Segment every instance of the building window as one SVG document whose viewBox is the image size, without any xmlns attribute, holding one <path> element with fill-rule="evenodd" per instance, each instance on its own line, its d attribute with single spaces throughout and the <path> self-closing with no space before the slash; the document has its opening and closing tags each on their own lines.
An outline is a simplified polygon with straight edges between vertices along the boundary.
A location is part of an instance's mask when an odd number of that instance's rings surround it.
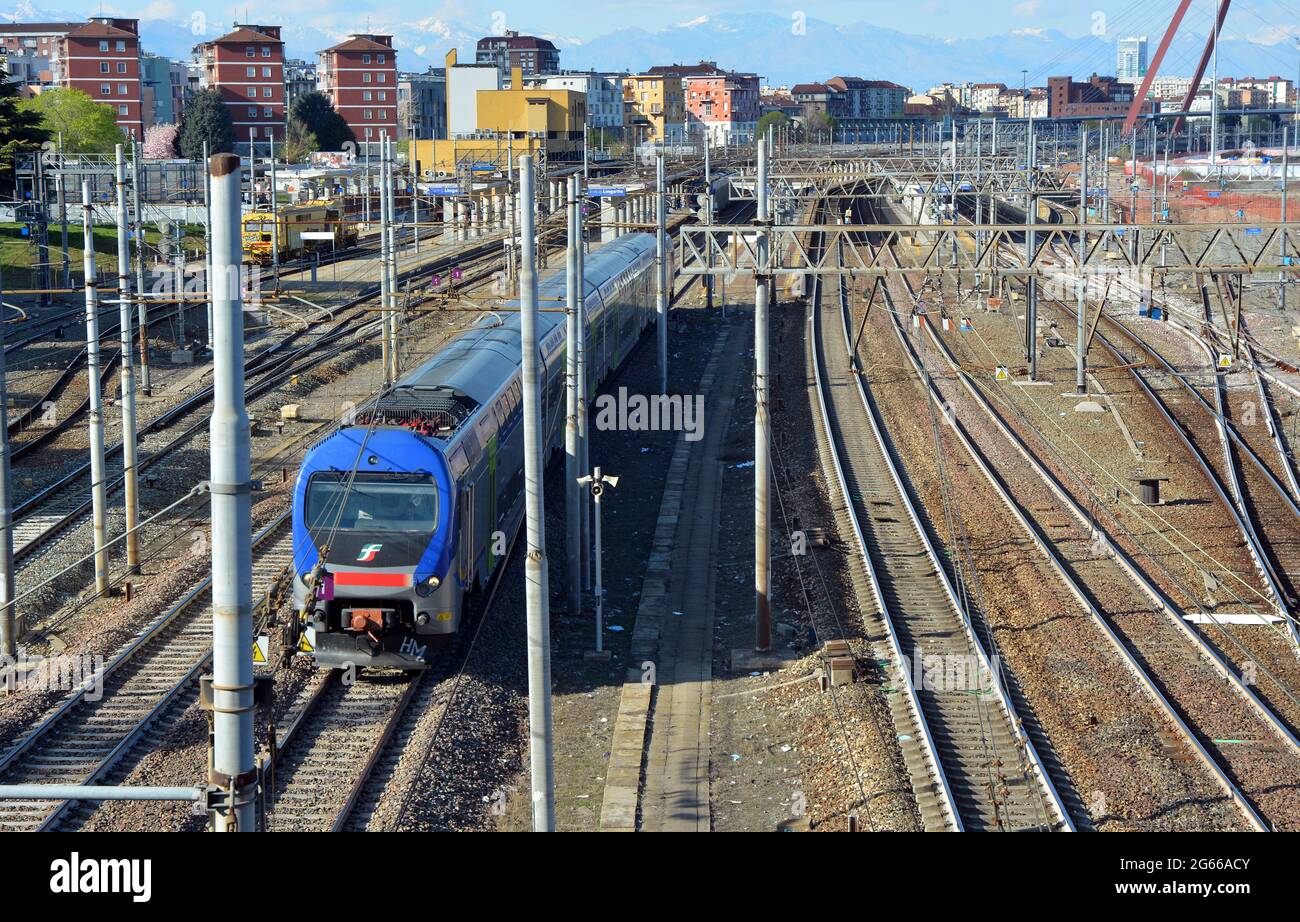
<svg viewBox="0 0 1300 922">
<path fill-rule="evenodd" d="M 371 139 L 372 135 L 373 129 L 368 126 L 365 130 L 365 136 L 367 140 Z"/>
<path fill-rule="evenodd" d="M 372 101 L 373 95 L 371 91 L 363 91 L 363 101 L 367 102 Z"/>
<path fill-rule="evenodd" d="M 386 101 L 386 91 L 378 91 L 378 101 Z"/>
<path fill-rule="evenodd" d="M 101 86 L 101 95 L 108 96 L 112 95 L 112 90 L 111 85 L 107 83 L 103 83 Z"/>
<path fill-rule="evenodd" d="M 128 91 L 128 87 L 127 84 L 118 84 L 118 95 L 127 95 Z"/>
<path fill-rule="evenodd" d="M 246 57 L 250 58 L 254 58 L 256 56 L 256 52 L 255 48 L 251 46 L 246 46 Z"/>
<path fill-rule="evenodd" d="M 108 52 L 109 48 L 109 44 L 107 40 L 101 40 L 99 43 L 99 50 L 102 52 Z"/>
<path fill-rule="evenodd" d="M 109 63 L 105 62 L 100 62 L 100 73 L 104 74 L 109 73 L 110 69 Z"/>
<path fill-rule="evenodd" d="M 263 87 L 263 97 L 268 98 L 272 97 L 273 93 L 273 87 Z"/>
<path fill-rule="evenodd" d="M 247 107 L 247 113 L 250 118 L 256 117 L 257 113 L 257 106 Z"/>
<path fill-rule="evenodd" d="M 264 66 L 262 69 L 262 76 L 269 79 L 272 75 L 272 71 L 270 66 Z"/>
<path fill-rule="evenodd" d="M 263 116 L 266 118 L 273 118 L 273 108 L 268 106 L 263 108 Z"/>
<path fill-rule="evenodd" d="M 129 110 L 128 106 L 123 104 L 118 106 L 118 115 L 124 117 L 129 115 Z"/>
<path fill-rule="evenodd" d="M 382 72 L 377 73 L 378 82 L 382 83 L 386 82 L 386 73 Z"/>
<path fill-rule="evenodd" d="M 366 109 L 363 116 L 365 120 L 373 120 L 373 110 L 369 109 Z"/>
<path fill-rule="evenodd" d="M 263 46 L 261 49 L 261 53 L 263 58 L 271 58 L 271 49 L 267 46 Z"/>
<path fill-rule="evenodd" d="M 256 87 L 250 86 L 247 89 L 247 95 L 251 98 L 255 98 L 257 94 L 256 91 Z"/>
<path fill-rule="evenodd" d="M 367 53 L 368 54 L 363 54 L 362 59 L 362 63 L 365 65 L 371 65 L 371 55 Z"/>
<path fill-rule="evenodd" d="M 255 77 L 256 73 L 256 68 L 251 66 L 246 68 L 246 75 L 249 79 Z"/>
<path fill-rule="evenodd" d="M 117 52 L 126 52 L 126 44 L 125 40 L 116 40 L 116 48 Z"/>
<path fill-rule="evenodd" d="M 372 83 L 372 75 L 368 72 L 364 72 L 362 78 L 364 83 Z"/>
<path fill-rule="evenodd" d="M 120 74 L 127 74 L 127 62 L 118 62 L 117 67 L 117 72 Z"/>
</svg>

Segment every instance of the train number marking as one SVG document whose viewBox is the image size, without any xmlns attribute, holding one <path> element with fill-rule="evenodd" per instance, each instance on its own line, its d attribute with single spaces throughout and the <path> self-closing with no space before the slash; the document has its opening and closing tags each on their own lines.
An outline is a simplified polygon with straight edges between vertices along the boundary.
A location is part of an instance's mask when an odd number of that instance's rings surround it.
<svg viewBox="0 0 1300 922">
<path fill-rule="evenodd" d="M 427 645 L 417 644 L 412 637 L 407 637 L 402 640 L 399 652 L 403 655 L 421 659 L 425 657 Z"/>
</svg>

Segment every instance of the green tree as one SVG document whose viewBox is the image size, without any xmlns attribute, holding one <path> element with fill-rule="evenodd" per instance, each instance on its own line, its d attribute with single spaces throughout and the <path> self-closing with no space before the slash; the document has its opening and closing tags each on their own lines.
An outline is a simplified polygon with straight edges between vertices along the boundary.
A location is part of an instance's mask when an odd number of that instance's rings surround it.
<svg viewBox="0 0 1300 922">
<path fill-rule="evenodd" d="M 837 120 L 826 112 L 821 110 L 814 110 L 807 115 L 806 126 L 810 139 L 824 139 L 832 137 L 837 127 Z"/>
<path fill-rule="evenodd" d="M 217 89 L 209 88 L 195 93 L 186 104 L 182 112 L 179 142 L 180 153 L 183 158 L 194 160 L 202 160 L 205 141 L 210 154 L 234 152 L 235 138 L 233 120 Z"/>
<path fill-rule="evenodd" d="M 355 136 L 343 118 L 335 111 L 329 98 L 320 92 L 312 91 L 303 94 L 296 98 L 290 108 L 289 115 L 290 125 L 295 121 L 299 122 L 304 130 L 315 136 L 321 150 L 332 151 L 342 150 L 346 142 L 355 142 Z"/>
<path fill-rule="evenodd" d="M 70 88 L 52 88 L 20 102 L 20 109 L 39 118 L 41 126 L 52 136 L 62 136 L 63 151 L 70 153 L 110 153 L 116 144 L 125 142 L 125 135 L 117 125 L 115 111 L 111 105 L 102 103 L 82 91 Z"/>
<path fill-rule="evenodd" d="M 305 127 L 301 121 L 294 119 L 290 119 L 287 126 L 286 139 L 281 149 L 283 160 L 287 163 L 300 163 L 308 160 L 311 153 L 320 149 L 316 136 Z"/>
<path fill-rule="evenodd" d="M 778 132 L 785 126 L 789 124 L 791 120 L 787 114 L 778 110 L 764 113 L 758 120 L 756 124 L 756 137 L 761 138 L 766 136 L 769 126 L 775 127 Z"/>
<path fill-rule="evenodd" d="M 17 85 L 5 80 L 0 82 L 0 193 L 7 196 L 13 193 L 13 167 L 15 157 L 22 152 L 39 149 L 42 144 L 50 139 L 50 133 L 42 126 L 42 120 L 38 114 L 24 109 L 20 106 Z"/>
</svg>

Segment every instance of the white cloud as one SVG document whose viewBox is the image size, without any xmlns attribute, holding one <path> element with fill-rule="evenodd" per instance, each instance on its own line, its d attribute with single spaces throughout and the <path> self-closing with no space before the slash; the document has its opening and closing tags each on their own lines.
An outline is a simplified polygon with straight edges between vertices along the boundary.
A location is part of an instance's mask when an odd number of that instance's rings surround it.
<svg viewBox="0 0 1300 922">
<path fill-rule="evenodd" d="M 1013 15 L 1020 17 L 1025 17 L 1032 16 L 1038 13 L 1041 6 L 1041 0 L 1025 0 L 1013 8 Z"/>
</svg>

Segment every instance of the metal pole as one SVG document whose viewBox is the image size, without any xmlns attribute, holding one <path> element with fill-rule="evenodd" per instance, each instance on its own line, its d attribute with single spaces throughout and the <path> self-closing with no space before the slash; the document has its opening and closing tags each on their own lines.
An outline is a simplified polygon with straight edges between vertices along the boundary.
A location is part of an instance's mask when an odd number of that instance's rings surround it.
<svg viewBox="0 0 1300 922">
<path fill-rule="evenodd" d="M 11 474 L 10 467 L 10 450 L 8 436 L 8 405 L 4 323 L 0 319 L 0 656 L 13 657 L 17 652 L 17 642 L 21 629 L 13 602 L 15 594 L 15 579 L 13 553 Z M 0 272 L 0 302 L 3 302 L 3 280 Z"/>
<path fill-rule="evenodd" d="M 210 188 L 209 176 L 206 166 L 209 156 L 208 144 L 205 140 L 203 147 L 203 161 L 205 166 L 202 172 L 204 191 L 205 235 L 205 260 L 204 289 L 208 294 L 206 309 L 207 331 L 206 345 L 210 352 L 213 345 L 213 308 L 211 294 L 212 260 L 212 234 Z"/>
<path fill-rule="evenodd" d="M 278 270 L 280 265 L 279 250 L 279 236 L 278 205 L 276 187 L 276 165 L 274 143 L 274 133 L 270 139 L 270 187 L 269 191 L 270 209 L 276 231 L 272 236 L 272 267 L 274 276 L 278 281 Z M 286 243 L 287 241 L 287 224 L 286 226 Z"/>
<path fill-rule="evenodd" d="M 47 305 L 52 302 L 48 236 L 47 184 L 45 174 L 44 151 L 34 153 L 34 173 L 35 185 L 33 195 L 37 209 L 38 226 L 37 231 L 38 259 L 40 285 L 41 293 L 38 297 L 38 304 Z"/>
<path fill-rule="evenodd" d="M 386 329 L 389 342 L 388 352 L 390 364 L 389 381 L 396 382 L 399 376 L 399 364 L 397 350 L 397 309 L 398 299 L 396 266 L 397 262 L 397 242 L 395 225 L 395 186 L 394 153 L 391 146 L 391 140 L 385 136 L 382 140 L 383 159 L 381 177 L 385 186 L 387 240 L 387 263 L 389 302 L 386 313 L 388 321 Z"/>
<path fill-rule="evenodd" d="M 186 331 L 185 290 L 185 262 L 183 246 L 183 225 L 178 221 L 174 226 L 175 230 L 174 275 L 174 285 L 176 297 L 177 323 L 177 346 L 183 350 L 187 344 Z"/>
<path fill-rule="evenodd" d="M 419 178 L 418 163 L 414 158 L 414 144 L 411 148 L 409 168 L 411 176 L 411 192 L 413 235 L 413 254 L 418 256 L 419 250 L 420 223 L 419 218 Z"/>
<path fill-rule="evenodd" d="M 251 485 L 251 458 L 249 421 L 245 407 L 242 296 L 240 280 L 240 161 L 234 154 L 216 154 L 208 163 L 212 184 L 214 237 L 212 297 L 214 301 L 213 408 L 210 422 L 213 646 L 213 749 L 209 782 L 235 792 L 235 802 L 215 811 L 213 822 L 215 831 L 255 831 L 256 772 L 255 768 L 252 640 Z"/>
<path fill-rule="evenodd" d="M 534 831 L 554 831 L 555 821 L 551 701 L 548 569 L 545 548 L 542 447 L 544 439 L 541 403 L 536 323 L 538 304 L 536 265 L 535 199 L 532 155 L 519 157 L 523 248 L 520 283 L 522 371 L 524 418 L 527 554 L 525 559 L 529 705 L 530 761 Z"/>
<path fill-rule="evenodd" d="M 1086 376 L 1087 363 L 1086 346 L 1086 321 L 1088 278 L 1086 264 L 1086 232 L 1088 200 L 1088 130 L 1084 126 L 1081 131 L 1080 152 L 1080 195 L 1079 218 L 1080 227 L 1079 240 L 1079 277 L 1078 275 L 1076 386 L 1077 392 L 1082 395 L 1087 393 Z"/>
<path fill-rule="evenodd" d="M 66 164 L 63 157 L 62 142 L 62 133 L 59 137 L 59 170 L 57 192 L 57 202 L 60 213 L 60 220 L 62 227 L 62 236 L 61 249 L 63 273 L 63 288 L 72 288 L 71 276 L 72 278 L 69 250 L 69 233 L 68 214 L 66 204 L 66 181 L 65 170 Z"/>
<path fill-rule="evenodd" d="M 127 562 L 129 573 L 140 573 L 138 537 L 139 505 L 137 486 L 135 379 L 133 361 L 132 301 L 130 290 L 130 269 L 127 236 L 126 169 L 123 144 L 116 146 L 116 177 L 118 288 L 121 366 L 120 372 L 123 452 L 123 464 Z"/>
<path fill-rule="evenodd" d="M 656 167 L 656 249 L 655 253 L 656 281 L 656 306 L 658 361 L 661 394 L 667 395 L 668 359 L 668 339 L 667 316 L 668 309 L 666 245 L 666 212 L 665 169 L 663 153 L 661 149 L 657 152 Z"/>
<path fill-rule="evenodd" d="M 706 222 L 711 225 L 714 219 L 710 154 L 710 147 L 707 135 L 706 134 L 704 148 L 704 165 L 706 208 Z M 707 308 L 713 308 L 713 278 L 711 274 L 707 274 L 704 279 Z M 708 268 L 712 268 L 712 247 L 706 244 L 706 264 Z"/>
<path fill-rule="evenodd" d="M 603 566 L 601 489 L 599 487 L 602 475 L 601 470 L 598 466 L 594 472 L 593 492 L 594 510 L 594 533 L 595 601 L 595 649 L 597 653 L 603 653 Z"/>
<path fill-rule="evenodd" d="M 1211 107 L 1210 156 L 1210 171 L 1216 174 L 1218 167 L 1219 133 L 1219 100 L 1218 96 L 1219 82 L 1219 41 L 1220 35 L 1218 15 L 1218 7 L 1220 0 L 1211 0 L 1215 7 L 1211 23 L 1213 51 Z"/>
<path fill-rule="evenodd" d="M 146 293 L 144 266 L 144 236 L 142 224 L 140 150 L 138 141 L 132 140 L 132 188 L 133 210 L 133 235 L 135 239 L 135 248 L 136 292 L 142 295 Z M 138 305 L 139 336 L 140 342 L 140 386 L 142 394 L 148 397 L 151 393 L 151 380 L 148 341 L 148 306 L 143 297 Z"/>
<path fill-rule="evenodd" d="M 387 207 L 387 195 L 388 185 L 385 179 L 386 150 L 381 144 L 379 169 L 380 177 L 379 200 L 379 211 L 380 235 L 378 255 L 381 292 L 381 360 L 383 368 L 383 383 L 386 388 L 392 385 L 395 379 L 391 375 L 392 361 L 390 353 L 391 292 L 388 267 L 389 227 L 389 215 Z M 369 189 L 369 148 L 367 144 L 367 193 Z M 367 197 L 367 212 L 369 206 Z"/>
<path fill-rule="evenodd" d="M 1036 342 L 1037 302 L 1036 280 L 1032 268 L 1032 264 L 1037 247 L 1035 225 L 1037 220 L 1036 155 L 1036 141 L 1034 120 L 1031 116 L 1028 123 L 1026 149 L 1027 179 L 1028 190 L 1027 197 L 1026 223 L 1028 228 L 1026 234 L 1026 266 L 1029 270 L 1026 280 L 1026 322 L 1025 339 L 1031 380 L 1037 380 L 1037 353 Z"/>
<path fill-rule="evenodd" d="M 577 251 L 580 247 L 577 237 L 577 196 L 578 178 L 574 176 L 568 179 L 566 271 L 566 366 L 565 389 L 566 396 L 565 461 L 566 536 L 565 547 L 568 611 L 575 613 L 581 610 L 581 513 L 579 477 L 584 473 L 579 469 L 578 414 L 577 342 L 579 334 L 577 315 Z"/>
<path fill-rule="evenodd" d="M 97 595 L 106 595 L 109 590 L 108 557 L 106 530 L 106 489 L 104 469 L 104 438 L 100 383 L 99 342 L 95 257 L 93 241 L 93 215 L 89 181 L 82 182 L 85 317 L 87 341 L 87 354 L 89 442 L 90 448 L 95 583 Z"/>
<path fill-rule="evenodd" d="M 1285 227 L 1288 217 L 1289 177 L 1289 151 L 1290 135 L 1289 126 L 1282 126 L 1282 144 L 1283 148 L 1280 214 L 1280 221 L 1284 225 L 1280 233 L 1280 265 L 1285 266 L 1287 262 L 1287 233 Z M 1279 271 L 1279 306 L 1281 310 L 1285 311 L 1287 302 L 1285 268 Z"/>
<path fill-rule="evenodd" d="M 768 358 L 768 286 L 769 241 L 766 229 L 768 217 L 768 193 L 767 186 L 768 160 L 766 144 L 760 140 L 757 151 L 756 220 L 759 231 L 755 272 L 755 476 L 755 648 L 759 651 L 769 651 L 771 643 L 769 469 Z"/>
<path fill-rule="evenodd" d="M 579 470 L 584 473 L 590 470 L 587 405 L 588 389 L 586 354 L 588 327 L 585 303 L 585 261 L 586 239 L 584 206 L 585 196 L 580 185 L 576 218 L 579 241 L 576 256 L 576 268 L 578 283 L 576 300 L 577 320 L 580 333 L 577 344 L 577 382 L 578 408 L 577 417 L 579 454 L 578 461 Z M 589 589 L 592 583 L 590 544 L 591 540 L 590 498 L 585 490 L 580 495 L 580 557 L 582 588 Z"/>
</svg>

